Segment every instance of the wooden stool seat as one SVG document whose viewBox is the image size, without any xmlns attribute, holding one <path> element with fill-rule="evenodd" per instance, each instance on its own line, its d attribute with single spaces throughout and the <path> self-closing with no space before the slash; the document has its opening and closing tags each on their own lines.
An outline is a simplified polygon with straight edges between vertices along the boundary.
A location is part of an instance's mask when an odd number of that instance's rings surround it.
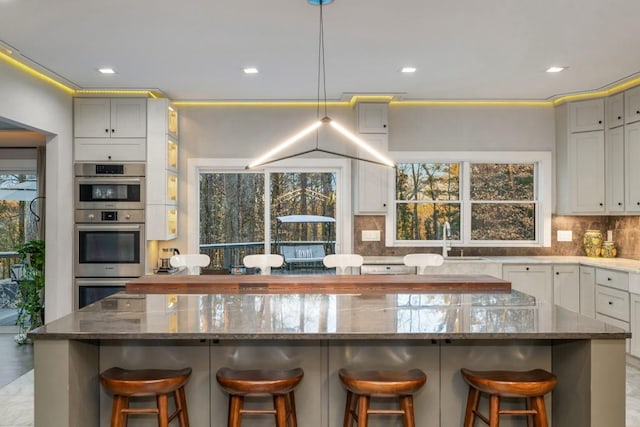
<svg viewBox="0 0 640 427">
<path fill-rule="evenodd" d="M 269 415 L 275 415 L 276 427 L 297 427 L 297 421 L 294 394 L 294 390 L 302 380 L 304 374 L 302 369 L 298 368 L 283 370 L 274 369 L 244 370 L 238 370 L 224 367 L 218 370 L 216 378 L 221 387 L 229 394 L 229 404 L 228 427 L 237 427 L 241 426 L 241 418 L 243 414 Z M 244 396 L 263 396 L 265 395 L 273 396 L 273 409 L 244 409 Z"/>
<path fill-rule="evenodd" d="M 111 427 L 122 427 L 127 425 L 127 416 L 131 414 L 157 414 L 159 427 L 166 427 L 174 418 L 178 417 L 180 427 L 188 427 L 189 425 L 185 393 L 184 388 L 191 374 L 191 368 L 176 370 L 146 369 L 142 370 L 128 370 L 113 366 L 100 374 L 100 379 L 103 386 L 114 395 L 111 422 Z M 128 408 L 129 397 L 156 396 L 157 408 Z M 170 416 L 168 412 L 168 394 L 173 394 L 176 410 Z"/>
<path fill-rule="evenodd" d="M 347 390 L 347 395 L 344 420 L 344 427 L 352 427 L 355 421 L 358 427 L 367 426 L 369 415 L 393 414 L 402 415 L 404 427 L 415 427 L 415 418 L 413 408 L 413 394 L 423 387 L 427 380 L 426 374 L 417 368 L 407 371 L 379 371 L 375 370 L 363 371 L 340 369 L 339 374 L 340 379 Z M 370 400 L 372 396 L 377 397 L 389 397 L 398 398 L 400 402 L 400 409 L 370 409 Z"/>
<path fill-rule="evenodd" d="M 479 418 L 492 427 L 499 425 L 499 415 L 527 415 L 528 425 L 538 427 L 548 427 L 548 422 L 544 400 L 544 395 L 553 390 L 557 382 L 556 376 L 551 373 L 541 369 L 526 371 L 474 371 L 462 368 L 460 373 L 469 386 L 469 391 L 465 416 L 464 427 L 473 427 L 476 417 Z M 527 408 L 523 410 L 500 410 L 500 397 L 513 397 L 526 399 Z M 490 413 L 488 418 L 478 412 L 478 403 L 481 392 L 490 395 Z"/>
</svg>

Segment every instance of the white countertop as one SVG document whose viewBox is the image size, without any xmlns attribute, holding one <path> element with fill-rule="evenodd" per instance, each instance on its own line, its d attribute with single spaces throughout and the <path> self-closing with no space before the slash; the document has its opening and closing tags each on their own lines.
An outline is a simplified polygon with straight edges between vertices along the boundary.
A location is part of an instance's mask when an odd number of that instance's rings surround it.
<svg viewBox="0 0 640 427">
<path fill-rule="evenodd" d="M 466 259 L 458 257 L 447 257 L 444 262 L 486 263 L 516 264 L 576 264 L 604 268 L 610 268 L 627 272 L 640 274 L 640 260 L 627 259 L 623 258 L 595 258 L 583 256 L 484 256 L 479 259 L 476 257 L 470 257 Z M 364 264 L 369 265 L 396 265 L 403 264 L 403 256 L 364 256 Z"/>
</svg>

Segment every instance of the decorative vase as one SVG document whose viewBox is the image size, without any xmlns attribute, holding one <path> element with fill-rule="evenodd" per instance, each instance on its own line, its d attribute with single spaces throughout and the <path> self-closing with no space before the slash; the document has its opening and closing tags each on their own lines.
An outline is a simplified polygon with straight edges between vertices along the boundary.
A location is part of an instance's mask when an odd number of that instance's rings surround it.
<svg viewBox="0 0 640 427">
<path fill-rule="evenodd" d="M 598 230 L 587 230 L 583 237 L 583 247 L 587 257 L 600 257 L 602 249 L 603 239 L 602 233 Z"/>
<path fill-rule="evenodd" d="M 617 252 L 614 241 L 604 241 L 602 245 L 602 249 L 601 253 L 602 257 L 607 258 L 612 258 L 616 257 Z"/>
</svg>

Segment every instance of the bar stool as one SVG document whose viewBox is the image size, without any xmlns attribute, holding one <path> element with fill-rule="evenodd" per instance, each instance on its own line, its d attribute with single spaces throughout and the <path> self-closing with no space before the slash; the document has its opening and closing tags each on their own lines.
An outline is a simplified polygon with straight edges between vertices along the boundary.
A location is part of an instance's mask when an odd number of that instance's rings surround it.
<svg viewBox="0 0 640 427">
<path fill-rule="evenodd" d="M 339 374 L 340 379 L 347 390 L 347 395 L 343 427 L 352 427 L 356 420 L 358 427 L 367 426 L 369 414 L 398 414 L 403 416 L 403 427 L 415 427 L 415 420 L 413 408 L 413 394 L 419 390 L 427 381 L 426 373 L 418 369 L 414 369 L 407 371 L 359 371 L 340 369 Z M 396 410 L 371 409 L 369 405 L 371 396 L 398 398 L 400 403 L 400 409 Z"/>
<path fill-rule="evenodd" d="M 284 370 L 271 369 L 249 370 L 239 370 L 223 367 L 216 372 L 216 379 L 220 385 L 229 395 L 228 427 L 240 427 L 242 414 L 275 415 L 276 427 L 297 427 L 297 421 L 294 394 L 294 390 L 301 381 L 304 375 L 303 370 L 299 368 Z M 245 396 L 266 396 L 272 396 L 274 409 L 244 409 L 244 400 Z"/>
<path fill-rule="evenodd" d="M 544 395 L 553 390 L 557 382 L 556 376 L 551 373 L 541 369 L 537 369 L 523 372 L 517 371 L 471 371 L 462 367 L 461 372 L 464 379 L 469 385 L 469 390 L 464 423 L 464 427 L 474 427 L 476 416 L 492 427 L 499 426 L 499 415 L 527 415 L 528 426 L 541 427 L 548 427 L 548 422 L 544 399 Z M 513 397 L 526 399 L 527 409 L 521 410 L 500 410 L 500 397 Z M 478 412 L 478 404 L 480 393 L 490 394 L 490 413 L 488 419 Z"/>
<path fill-rule="evenodd" d="M 114 395 L 111 420 L 111 427 L 123 427 L 127 425 L 127 418 L 129 414 L 157 414 L 159 427 L 167 427 L 174 418 L 178 417 L 180 427 L 189 427 L 187 408 L 184 387 L 188 380 L 192 371 L 190 367 L 178 370 L 162 370 L 158 369 L 128 370 L 117 367 L 113 367 L 101 373 L 100 378 L 102 385 Z M 157 408 L 129 408 L 129 397 L 156 396 Z M 175 413 L 168 415 L 168 394 L 173 394 L 176 408 Z"/>
</svg>

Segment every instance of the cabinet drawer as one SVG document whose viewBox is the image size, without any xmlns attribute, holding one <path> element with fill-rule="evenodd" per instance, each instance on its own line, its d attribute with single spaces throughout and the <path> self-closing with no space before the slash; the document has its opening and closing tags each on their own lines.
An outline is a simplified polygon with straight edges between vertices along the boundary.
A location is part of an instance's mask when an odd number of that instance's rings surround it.
<svg viewBox="0 0 640 427">
<path fill-rule="evenodd" d="M 596 284 L 602 285 L 618 289 L 625 291 L 628 291 L 629 287 L 629 277 L 628 273 L 612 270 L 598 268 L 596 271 Z"/>
<path fill-rule="evenodd" d="M 75 139 L 74 155 L 75 161 L 83 162 L 84 161 L 146 161 L 146 138 L 118 139 L 80 138 Z"/>
<path fill-rule="evenodd" d="M 629 322 L 629 294 L 626 292 L 598 285 L 596 288 L 596 312 L 611 317 L 625 322 Z"/>
<path fill-rule="evenodd" d="M 404 265 L 361 265 L 361 274 L 415 274 L 416 272 L 415 267 L 411 267 Z"/>
</svg>

